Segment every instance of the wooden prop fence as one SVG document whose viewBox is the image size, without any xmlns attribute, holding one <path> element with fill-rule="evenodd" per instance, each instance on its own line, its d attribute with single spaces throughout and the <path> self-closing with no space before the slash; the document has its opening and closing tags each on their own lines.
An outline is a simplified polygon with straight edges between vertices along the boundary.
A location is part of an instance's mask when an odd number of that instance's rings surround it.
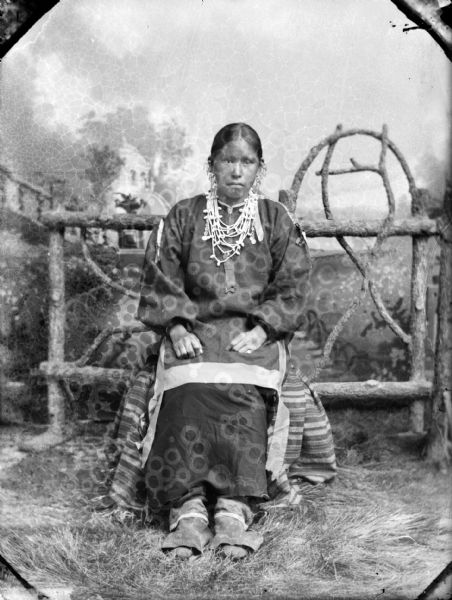
<svg viewBox="0 0 452 600">
<path fill-rule="evenodd" d="M 450 348 L 449 344 L 451 292 L 450 288 L 451 242 L 450 221 L 446 218 L 435 220 L 427 218 L 422 200 L 423 192 L 417 188 L 409 168 L 401 152 L 388 138 L 385 125 L 381 133 L 362 129 L 342 130 L 339 125 L 335 132 L 313 147 L 295 175 L 291 188 L 280 192 L 280 199 L 294 217 L 298 194 L 304 177 L 312 163 L 323 150 L 327 149 L 320 172 L 323 205 L 326 219 L 320 220 L 303 220 L 302 227 L 307 237 L 335 237 L 347 253 L 362 276 L 362 287 L 352 304 L 331 332 L 311 383 L 327 407 L 350 400 L 364 402 L 374 400 L 390 405 L 410 403 L 411 431 L 421 435 L 427 427 L 429 434 L 429 446 L 436 455 L 447 453 L 447 421 L 445 417 L 450 401 Z M 70 212 L 45 212 L 40 219 L 50 230 L 49 265 L 50 291 L 50 313 L 48 361 L 40 364 L 40 370 L 47 378 L 50 427 L 47 436 L 48 443 L 57 443 L 65 437 L 65 395 L 70 394 L 69 381 L 87 384 L 129 381 L 132 371 L 86 366 L 90 356 L 113 331 L 104 331 L 78 361 L 68 363 L 64 358 L 65 330 L 65 283 L 63 242 L 66 227 L 113 229 L 119 231 L 125 229 L 150 230 L 160 222 L 161 217 L 152 215 L 123 215 L 107 216 Z M 332 347 L 345 323 L 362 303 L 369 293 L 380 315 L 391 329 L 408 347 L 410 364 L 410 381 L 376 382 L 312 382 L 327 360 Z M 412 240 L 412 263 L 409 331 L 405 331 L 390 315 L 376 286 L 372 269 L 385 239 L 393 236 L 410 236 Z M 379 174 L 386 193 L 388 212 L 383 220 L 335 220 L 330 206 L 328 188 L 329 176 L 365 172 Z M 430 237 L 435 237 L 441 244 L 441 266 L 439 288 L 439 311 L 434 382 L 427 381 L 425 370 L 425 346 L 427 326 L 426 299 L 429 266 L 427 247 Z M 331 159 L 339 140 L 359 135 L 373 138 L 381 144 L 378 165 L 363 165 L 352 159 L 350 168 L 330 169 Z M 397 159 L 406 177 L 411 198 L 411 218 L 395 219 L 395 201 L 386 166 L 388 152 Z M 365 260 L 356 253 L 346 240 L 347 236 L 375 238 L 375 243 Z M 91 259 L 87 245 L 83 243 L 84 254 L 90 266 L 104 282 L 132 296 L 137 295 L 109 279 Z M 132 331 L 124 328 L 116 331 L 130 335 Z"/>
</svg>

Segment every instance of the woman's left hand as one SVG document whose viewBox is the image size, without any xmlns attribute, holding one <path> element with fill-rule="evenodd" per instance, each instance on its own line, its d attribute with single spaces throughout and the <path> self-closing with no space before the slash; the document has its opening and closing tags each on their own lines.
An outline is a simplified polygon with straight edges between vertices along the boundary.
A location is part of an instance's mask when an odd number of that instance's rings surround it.
<svg viewBox="0 0 452 600">
<path fill-rule="evenodd" d="M 232 340 L 228 349 L 236 351 L 240 353 L 250 353 L 262 346 L 267 339 L 267 335 L 264 329 L 259 325 L 257 325 L 249 331 L 241 333 Z"/>
</svg>

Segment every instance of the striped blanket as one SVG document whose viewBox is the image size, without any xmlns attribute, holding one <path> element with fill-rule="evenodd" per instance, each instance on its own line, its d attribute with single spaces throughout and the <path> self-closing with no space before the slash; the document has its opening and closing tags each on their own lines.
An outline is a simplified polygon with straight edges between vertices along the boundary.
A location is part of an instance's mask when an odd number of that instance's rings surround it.
<svg viewBox="0 0 452 600">
<path fill-rule="evenodd" d="M 298 371 L 290 362 L 281 390 L 278 410 L 272 415 L 268 431 L 268 442 L 269 454 L 272 458 L 268 488 L 269 495 L 282 506 L 299 504 L 302 500 L 299 481 L 307 481 L 314 484 L 330 481 L 335 477 L 336 463 L 331 428 L 326 414 L 316 394 L 304 383 Z M 149 421 L 149 402 L 155 395 L 156 368 L 152 367 L 147 371 L 139 372 L 124 399 L 115 421 L 107 453 L 111 471 L 110 499 L 119 506 L 136 511 L 146 510 L 146 494 L 141 449 Z"/>
</svg>

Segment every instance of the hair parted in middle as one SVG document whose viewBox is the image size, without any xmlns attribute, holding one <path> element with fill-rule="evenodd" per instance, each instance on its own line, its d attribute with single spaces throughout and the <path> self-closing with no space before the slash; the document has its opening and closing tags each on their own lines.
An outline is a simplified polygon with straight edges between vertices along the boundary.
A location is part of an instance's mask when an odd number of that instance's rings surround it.
<svg viewBox="0 0 452 600">
<path fill-rule="evenodd" d="M 242 122 L 227 124 L 216 133 L 212 145 L 210 155 L 208 158 L 208 164 L 211 165 L 216 156 L 222 149 L 225 145 L 232 141 L 242 138 L 251 146 L 256 153 L 261 162 L 263 159 L 263 155 L 262 144 L 258 134 L 250 125 Z"/>
</svg>

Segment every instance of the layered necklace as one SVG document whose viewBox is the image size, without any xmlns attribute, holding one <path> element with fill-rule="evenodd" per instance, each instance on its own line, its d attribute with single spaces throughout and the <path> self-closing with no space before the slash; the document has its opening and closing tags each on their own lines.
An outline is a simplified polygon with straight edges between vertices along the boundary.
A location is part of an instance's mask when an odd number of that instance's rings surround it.
<svg viewBox="0 0 452 600">
<path fill-rule="evenodd" d="M 215 183 L 213 180 L 211 187 L 207 195 L 207 204 L 204 210 L 205 228 L 202 240 L 212 240 L 212 253 L 210 257 L 219 266 L 235 255 L 238 255 L 245 244 L 247 236 L 252 244 L 256 244 L 255 225 L 256 214 L 258 209 L 258 200 L 260 195 L 251 189 L 246 199 L 241 203 L 234 206 L 241 206 L 238 217 L 233 223 L 229 224 L 224 221 L 221 216 L 222 207 L 218 200 Z M 228 212 L 232 213 L 232 207 Z"/>
</svg>

